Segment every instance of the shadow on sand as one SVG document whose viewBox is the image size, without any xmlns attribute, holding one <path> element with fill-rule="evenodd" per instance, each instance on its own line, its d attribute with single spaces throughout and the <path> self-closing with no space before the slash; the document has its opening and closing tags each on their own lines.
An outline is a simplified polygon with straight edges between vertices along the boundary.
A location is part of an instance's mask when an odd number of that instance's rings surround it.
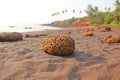
<svg viewBox="0 0 120 80">
<path fill-rule="evenodd" d="M 105 59 L 104 58 L 100 56 L 96 56 L 82 52 L 76 49 L 73 54 L 61 55 L 58 56 L 65 58 L 63 59 L 69 58 L 73 58 L 79 62 L 85 62 L 90 63 L 86 65 L 86 66 L 90 64 L 91 63 L 97 63 L 102 64 L 100 63 L 105 63 Z M 57 56 L 59 55 L 54 55 Z"/>
</svg>

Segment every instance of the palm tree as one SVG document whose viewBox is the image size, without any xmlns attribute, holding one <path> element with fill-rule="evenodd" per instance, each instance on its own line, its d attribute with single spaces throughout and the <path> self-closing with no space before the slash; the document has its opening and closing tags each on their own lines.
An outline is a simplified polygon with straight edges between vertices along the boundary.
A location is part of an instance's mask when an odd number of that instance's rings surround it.
<svg viewBox="0 0 120 80">
<path fill-rule="evenodd" d="M 107 11 L 107 7 L 105 7 L 105 11 Z"/>
<path fill-rule="evenodd" d="M 68 12 L 66 9 L 65 12 Z"/>
<path fill-rule="evenodd" d="M 80 11 L 80 15 L 82 13 L 81 9 Z"/>
<path fill-rule="evenodd" d="M 81 9 L 79 13 L 81 14 L 82 13 Z"/>
<path fill-rule="evenodd" d="M 55 14 L 59 15 L 61 13 L 58 12 Z"/>
<path fill-rule="evenodd" d="M 106 8 L 108 7 L 105 7 L 105 11 L 108 12 L 112 9 L 110 7 Z"/>
<path fill-rule="evenodd" d="M 75 13 L 75 9 L 73 9 L 72 12 Z"/>
<path fill-rule="evenodd" d="M 56 16 L 53 14 L 51 14 L 51 16 Z"/>
<path fill-rule="evenodd" d="M 62 13 L 64 14 L 65 12 L 63 9 Z"/>
<path fill-rule="evenodd" d="M 57 14 L 55 11 L 54 15 L 56 16 Z"/>
<path fill-rule="evenodd" d="M 73 17 L 75 17 L 74 13 L 75 15 L 75 9 L 72 10 L 73 14 Z"/>
<path fill-rule="evenodd" d="M 57 16 L 59 14 L 56 12 L 51 15 L 53 16 Z"/>
<path fill-rule="evenodd" d="M 109 6 L 108 10 L 110 13 L 111 8 Z"/>
<path fill-rule="evenodd" d="M 94 10 L 94 14 L 97 14 L 98 12 L 98 8 L 99 7 L 95 6 L 93 12 Z"/>
<path fill-rule="evenodd" d="M 88 8 L 84 11 L 88 14 L 88 17 L 91 17 L 92 16 L 94 12 L 94 8 L 93 8 L 92 4 L 90 4 L 86 7 Z"/>
</svg>

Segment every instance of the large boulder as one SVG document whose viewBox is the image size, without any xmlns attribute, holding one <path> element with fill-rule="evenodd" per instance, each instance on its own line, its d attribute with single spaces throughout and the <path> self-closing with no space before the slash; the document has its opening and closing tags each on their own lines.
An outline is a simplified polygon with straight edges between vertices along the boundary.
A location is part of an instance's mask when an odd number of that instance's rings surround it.
<svg viewBox="0 0 120 80">
<path fill-rule="evenodd" d="M 103 39 L 104 44 L 105 43 L 110 43 L 108 44 L 112 43 L 116 43 L 120 42 L 120 36 L 114 35 L 110 35 L 106 37 Z"/>
<path fill-rule="evenodd" d="M 41 46 L 43 51 L 44 51 L 50 54 L 59 55 L 68 54 L 72 54 L 74 52 L 75 46 L 75 41 L 71 38 L 69 36 L 63 35 L 58 35 L 56 36 L 50 36 L 44 39 L 42 42 Z"/>
<path fill-rule="evenodd" d="M 8 42 L 6 41 L 10 42 L 8 41 L 14 41 L 23 40 L 23 37 L 21 33 L 14 32 L 12 33 L 1 33 L 0 36 L 0 41 L 3 42 Z"/>
</svg>

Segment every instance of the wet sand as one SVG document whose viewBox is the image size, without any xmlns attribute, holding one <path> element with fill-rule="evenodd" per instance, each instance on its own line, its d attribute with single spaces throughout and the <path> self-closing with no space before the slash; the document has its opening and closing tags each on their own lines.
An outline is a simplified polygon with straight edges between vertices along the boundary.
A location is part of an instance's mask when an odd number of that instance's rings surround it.
<svg viewBox="0 0 120 80">
<path fill-rule="evenodd" d="M 92 36 L 88 36 L 86 37 L 81 35 L 84 28 L 66 28 L 63 30 L 51 30 L 43 31 L 39 32 L 39 31 L 32 33 L 39 33 L 51 35 L 60 34 L 66 34 L 73 38 L 75 40 L 75 44 L 76 50 L 75 48 L 74 54 L 70 55 L 62 56 L 55 56 L 47 54 L 41 50 L 41 42 L 43 38 L 48 37 L 46 36 L 41 36 L 38 38 L 26 38 L 22 41 L 10 42 L 0 42 L 0 80 L 120 80 L 120 43 L 107 44 L 102 42 L 103 38 L 104 37 L 112 34 L 116 35 L 120 35 L 120 29 L 112 29 L 112 31 L 108 32 L 101 32 L 97 30 L 94 31 L 94 35 Z"/>
</svg>

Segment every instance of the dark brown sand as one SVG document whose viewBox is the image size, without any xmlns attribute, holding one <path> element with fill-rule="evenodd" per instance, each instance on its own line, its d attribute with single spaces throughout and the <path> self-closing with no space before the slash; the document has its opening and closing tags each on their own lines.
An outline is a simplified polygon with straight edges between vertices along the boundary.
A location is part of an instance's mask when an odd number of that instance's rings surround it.
<svg viewBox="0 0 120 80">
<path fill-rule="evenodd" d="M 76 44 L 76 48 L 73 55 L 59 56 L 55 56 L 47 54 L 40 49 L 41 47 L 41 40 L 47 36 L 41 36 L 38 38 L 27 38 L 22 41 L 12 42 L 0 42 L 0 80 L 120 80 L 120 43 L 109 44 L 105 43 L 102 42 L 103 38 L 104 37 L 112 34 L 116 35 L 120 35 L 120 29 L 112 29 L 112 31 L 108 32 L 104 32 L 94 31 L 94 35 L 92 36 L 82 36 L 82 30 L 85 28 L 71 28 L 69 29 L 52 31 L 50 30 L 42 32 L 35 32 L 38 33 L 43 33 L 51 35 L 60 34 L 67 34 L 74 39 Z"/>
</svg>

